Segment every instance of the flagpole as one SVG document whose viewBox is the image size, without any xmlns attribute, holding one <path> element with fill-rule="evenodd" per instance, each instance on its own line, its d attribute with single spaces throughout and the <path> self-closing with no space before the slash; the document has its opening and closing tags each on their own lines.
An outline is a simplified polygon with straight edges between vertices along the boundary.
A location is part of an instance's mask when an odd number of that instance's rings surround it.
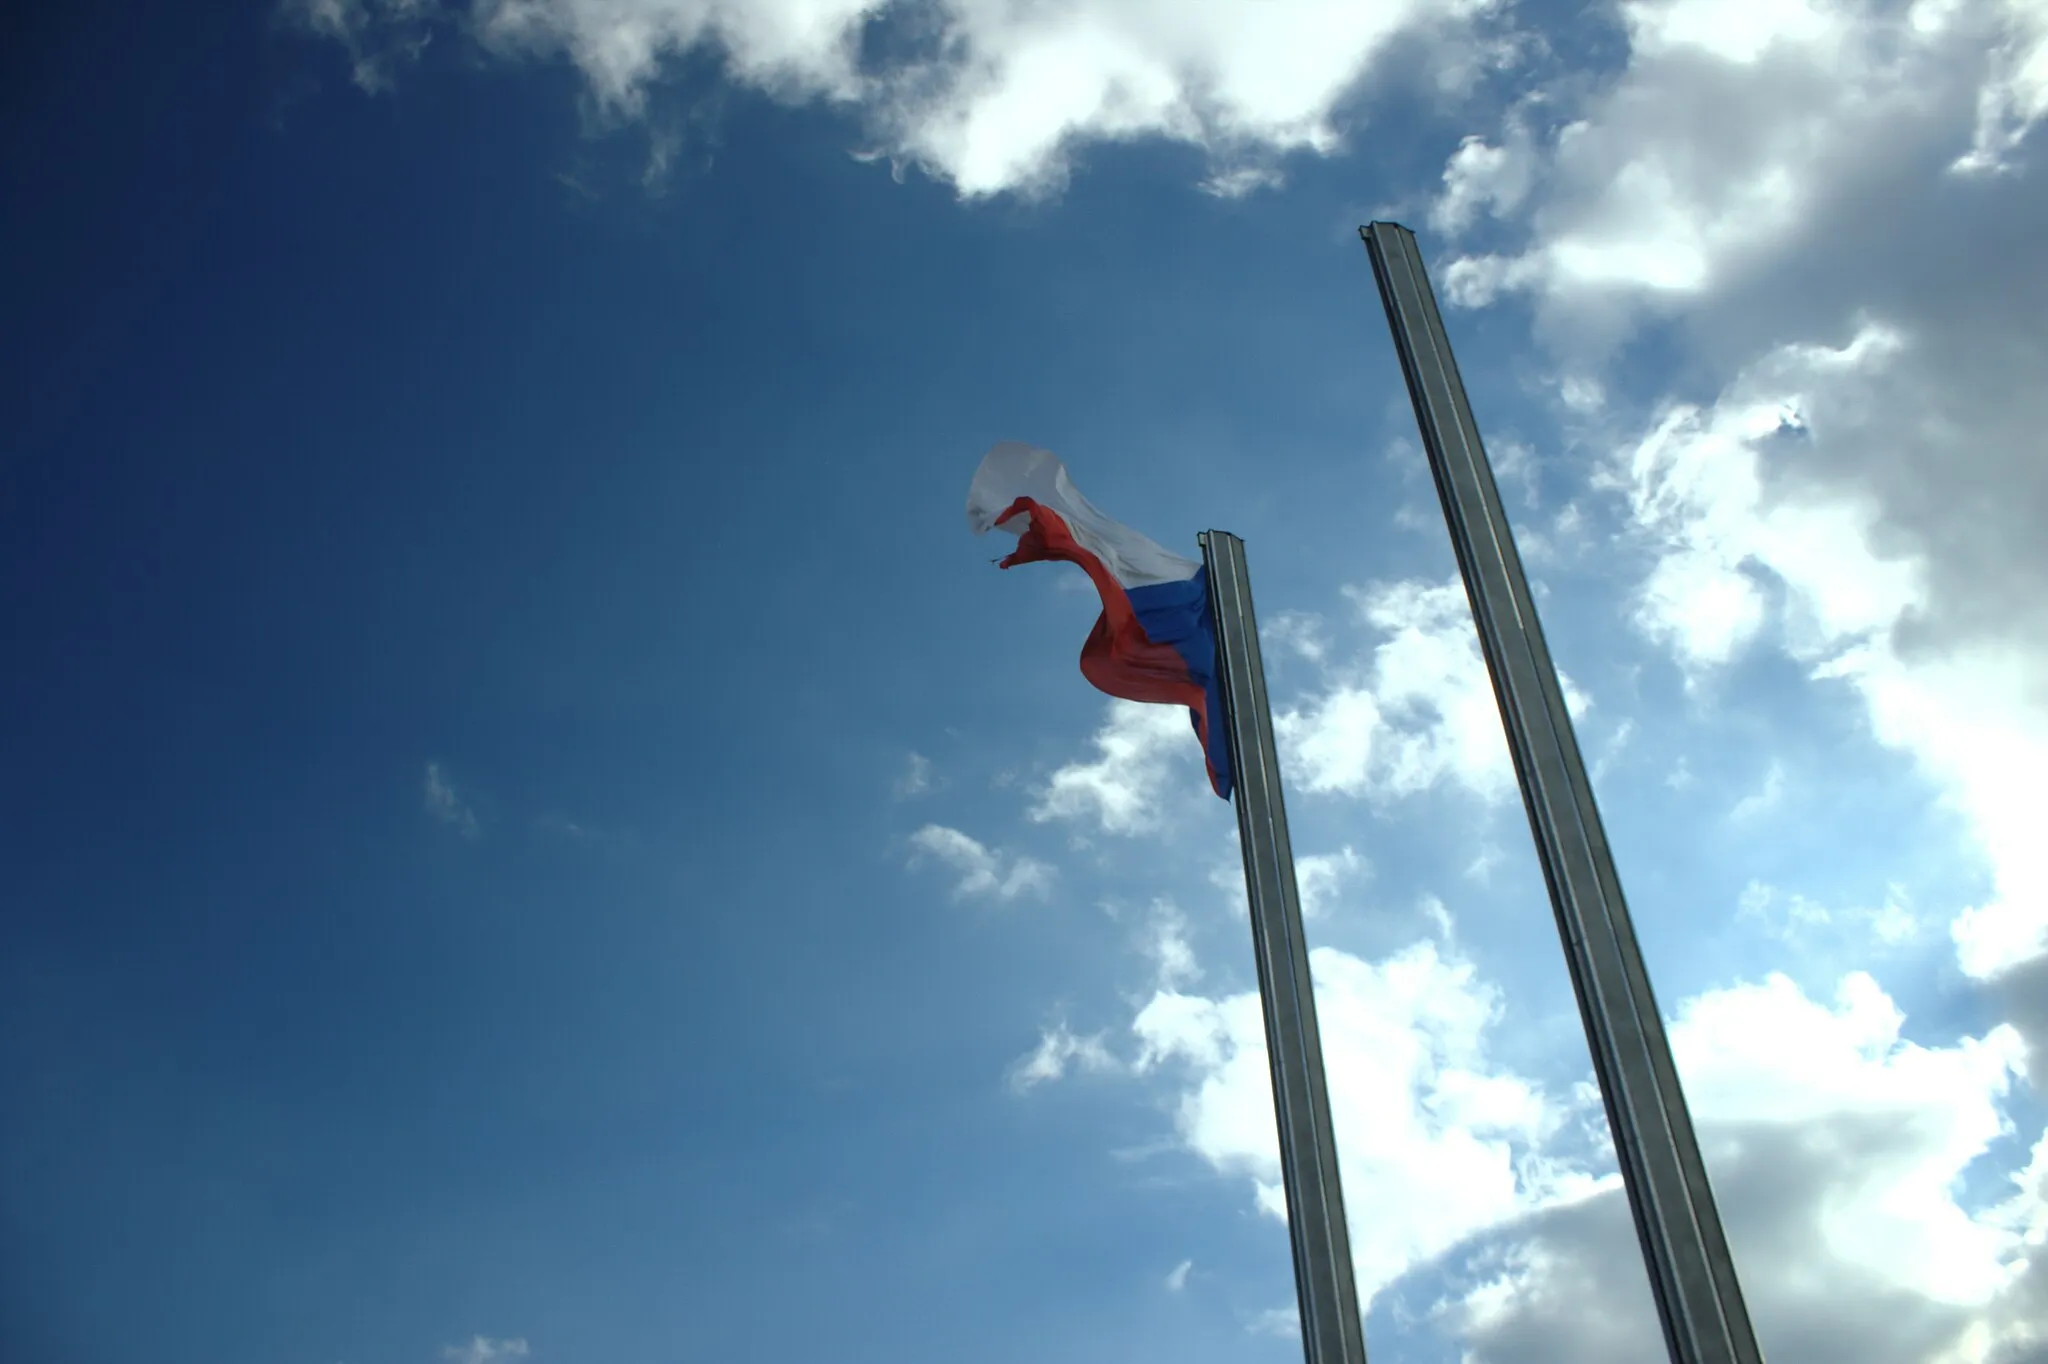
<svg viewBox="0 0 2048 1364">
<path fill-rule="evenodd" d="M 1271 1072 L 1306 1364 L 1367 1364 L 1295 873 L 1243 544 L 1231 533 L 1210 530 L 1201 538 L 1211 597 L 1229 735 L 1235 798 Z"/>
<path fill-rule="evenodd" d="M 1553 662 L 1414 235 L 1396 223 L 1361 227 L 1453 543 L 1496 696 L 1564 949 L 1667 1345 L 1673 1364 L 1762 1364 L 1689 1113 Z"/>
</svg>

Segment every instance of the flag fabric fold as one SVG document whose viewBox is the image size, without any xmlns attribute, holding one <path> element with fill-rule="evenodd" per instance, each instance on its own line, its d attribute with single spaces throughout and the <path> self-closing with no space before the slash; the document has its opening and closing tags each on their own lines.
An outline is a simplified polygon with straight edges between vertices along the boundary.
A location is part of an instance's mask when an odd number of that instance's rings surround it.
<svg viewBox="0 0 2048 1364">
<path fill-rule="evenodd" d="M 1219 797 L 1230 798 L 1232 778 L 1206 571 L 1201 563 L 1175 555 L 1141 534 L 1103 515 L 1077 491 L 1060 461 L 1050 453 L 1016 442 L 1003 442 L 988 451 L 970 485 L 966 514 L 976 535 L 995 529 L 1017 536 L 1017 548 L 999 562 L 1002 568 L 1037 561 L 1070 561 L 1086 571 L 1101 597 L 1102 611 L 1081 652 L 1080 671 L 1098 690 L 1126 700 L 1185 705 L 1204 752 L 1212 787 Z"/>
</svg>

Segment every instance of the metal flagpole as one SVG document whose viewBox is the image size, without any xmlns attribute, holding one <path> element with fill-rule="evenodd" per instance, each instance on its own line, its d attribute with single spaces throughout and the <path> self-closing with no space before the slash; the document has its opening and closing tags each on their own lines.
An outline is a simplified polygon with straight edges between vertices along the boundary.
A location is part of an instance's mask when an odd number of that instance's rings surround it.
<svg viewBox="0 0 2048 1364">
<path fill-rule="evenodd" d="M 1235 797 L 1273 1086 L 1306 1364 L 1367 1364 L 1294 868 L 1242 540 L 1228 532 L 1210 531 L 1201 537 L 1211 594 L 1226 708 Z"/>
<path fill-rule="evenodd" d="M 1671 1359 L 1677 1364 L 1762 1364 L 1665 1033 L 1568 713 L 1492 474 L 1413 233 L 1396 223 L 1361 227 L 1442 504 L 1496 696 L 1558 926 Z"/>
</svg>

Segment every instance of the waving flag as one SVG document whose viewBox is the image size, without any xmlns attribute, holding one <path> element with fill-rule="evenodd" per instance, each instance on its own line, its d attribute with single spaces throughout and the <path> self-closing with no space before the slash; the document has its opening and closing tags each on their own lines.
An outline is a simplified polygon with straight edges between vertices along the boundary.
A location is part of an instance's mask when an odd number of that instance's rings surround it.
<svg viewBox="0 0 2048 1364">
<path fill-rule="evenodd" d="M 999 562 L 1002 568 L 1042 560 L 1070 561 L 1085 569 L 1100 594 L 1103 610 L 1081 652 L 1080 671 L 1098 689 L 1116 698 L 1186 706 L 1203 747 L 1213 790 L 1226 800 L 1231 794 L 1231 772 L 1206 573 L 1202 564 L 1171 553 L 1139 533 L 1104 516 L 1079 493 L 1056 456 L 1020 443 L 1004 442 L 990 449 L 973 478 L 967 502 L 968 521 L 977 535 L 995 528 L 1018 537 L 1017 549 Z"/>
</svg>

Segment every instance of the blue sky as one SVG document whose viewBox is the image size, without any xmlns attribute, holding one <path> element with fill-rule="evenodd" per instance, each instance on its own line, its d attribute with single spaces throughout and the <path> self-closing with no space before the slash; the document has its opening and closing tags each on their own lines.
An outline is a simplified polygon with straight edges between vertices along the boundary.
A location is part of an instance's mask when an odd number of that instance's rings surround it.
<svg viewBox="0 0 2048 1364">
<path fill-rule="evenodd" d="M 2048 881 L 2033 773 L 2048 754 L 2041 214 L 2048 15 L 2037 0 L 1594 6 L 1071 3 L 298 0 L 209 10 L 69 5 L 10 44 L 4 141 L 6 436 L 0 459 L 0 1096 L 0 1354 L 32 1364 L 785 1361 L 1289 1360 L 1299 1352 L 1233 826 L 1179 714 L 1108 704 L 1073 666 L 1097 606 L 1072 569 L 993 570 L 960 505 L 976 460 L 1002 438 L 1058 451 L 1092 501 L 1184 554 L 1209 525 L 1246 537 L 1284 749 L 1355 1241 L 1374 1357 L 1515 1364 L 1652 1358 L 1656 1331 L 1513 779 L 1356 225 L 1391 216 L 1418 229 L 1538 589 L 1767 1352 L 1786 1359 L 2021 1364 L 2048 1339 L 2048 1118 L 2027 1074 L 2048 1022 Z"/>
</svg>

